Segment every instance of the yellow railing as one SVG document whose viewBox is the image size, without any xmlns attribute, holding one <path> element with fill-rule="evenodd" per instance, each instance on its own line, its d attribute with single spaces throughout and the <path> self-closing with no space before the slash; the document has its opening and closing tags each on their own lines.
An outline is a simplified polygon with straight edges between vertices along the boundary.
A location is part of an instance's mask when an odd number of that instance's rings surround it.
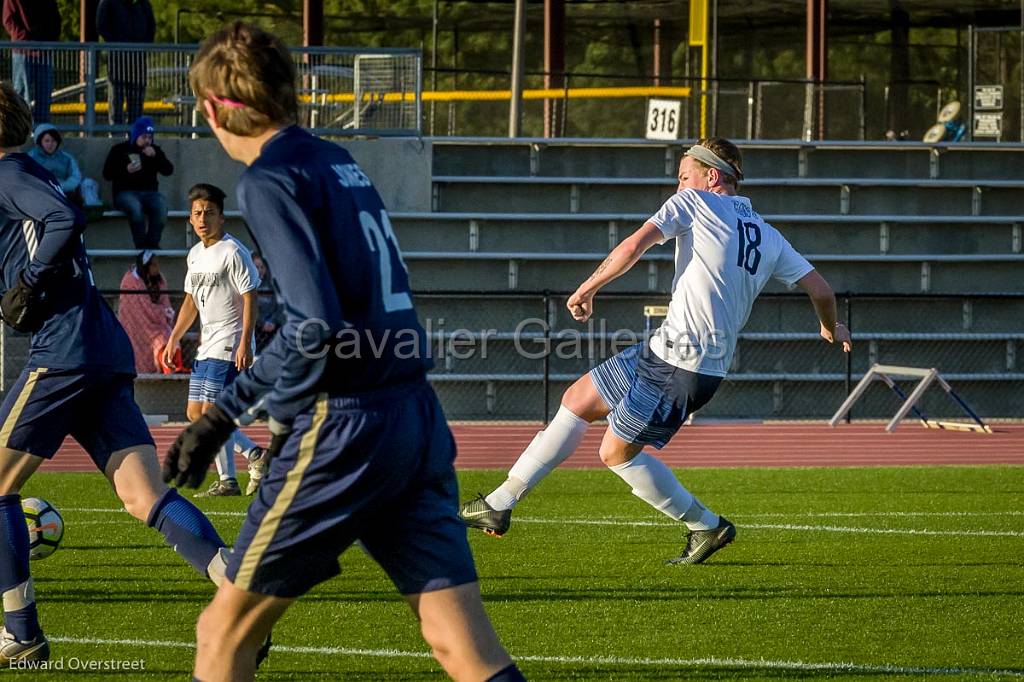
<svg viewBox="0 0 1024 682">
<path fill-rule="evenodd" d="M 668 86 L 638 86 L 634 87 L 604 87 L 557 89 L 530 89 L 522 91 L 524 100 L 562 99 L 596 99 L 650 97 L 687 98 L 691 96 L 691 88 Z M 491 101 L 507 101 L 511 99 L 511 90 L 455 90 L 451 91 L 423 91 L 422 102 Z M 363 101 L 382 101 L 386 103 L 415 101 L 415 92 L 391 92 L 382 94 L 363 92 Z M 351 103 L 355 101 L 354 93 L 340 93 L 315 97 L 307 95 L 300 96 L 300 101 L 305 104 L 315 103 L 324 104 Z M 57 115 L 85 115 L 85 103 L 55 103 L 51 107 L 51 113 Z M 144 103 L 144 110 L 148 113 L 169 113 L 175 111 L 179 105 L 158 100 L 151 100 Z M 108 102 L 97 102 L 95 108 L 98 113 L 107 113 Z"/>
</svg>

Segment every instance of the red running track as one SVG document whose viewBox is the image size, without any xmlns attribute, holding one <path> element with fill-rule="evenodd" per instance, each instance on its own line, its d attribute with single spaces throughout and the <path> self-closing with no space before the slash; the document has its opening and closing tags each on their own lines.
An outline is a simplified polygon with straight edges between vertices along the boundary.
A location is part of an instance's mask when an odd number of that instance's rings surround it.
<svg viewBox="0 0 1024 682">
<path fill-rule="evenodd" d="M 672 467 L 895 466 L 923 465 L 1024 464 L 1024 425 L 998 425 L 994 434 L 928 430 L 909 420 L 891 434 L 885 432 L 883 423 L 843 425 L 834 429 L 823 423 L 736 423 L 687 426 L 659 454 Z M 542 426 L 538 424 L 454 424 L 452 428 L 460 450 L 455 464 L 460 468 L 508 469 Z M 92 471 L 93 464 L 78 444 L 68 439 L 52 461 L 44 463 L 42 471 Z M 578 468 L 601 467 L 597 452 L 605 427 L 592 426 L 578 451 L 567 461 L 566 466 Z M 151 429 L 161 455 L 183 426 L 171 425 Z M 265 444 L 270 438 L 265 426 L 244 429 L 256 442 Z M 239 458 L 240 467 L 244 468 L 244 460 Z"/>
</svg>

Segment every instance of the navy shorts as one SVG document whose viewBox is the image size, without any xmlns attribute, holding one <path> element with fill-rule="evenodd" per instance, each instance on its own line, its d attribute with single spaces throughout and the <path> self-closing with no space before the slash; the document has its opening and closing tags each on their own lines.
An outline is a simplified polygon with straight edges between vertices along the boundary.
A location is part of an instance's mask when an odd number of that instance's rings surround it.
<svg viewBox="0 0 1024 682">
<path fill-rule="evenodd" d="M 238 373 L 235 362 L 213 358 L 194 361 L 189 379 L 188 402 L 214 403 L 218 399 L 225 386 L 229 384 L 237 377 Z"/>
<path fill-rule="evenodd" d="M 99 469 L 103 472 L 112 453 L 136 446 L 155 444 L 141 412 L 134 399 L 134 377 L 128 374 L 82 373 L 78 371 L 40 368 L 26 368 L 8 392 L 0 409 L 0 446 L 48 459 L 52 458 L 68 434 L 82 445 Z"/>
<path fill-rule="evenodd" d="M 653 353 L 645 343 L 638 343 L 607 360 L 590 371 L 590 376 L 602 398 L 611 409 L 608 419 L 610 427 L 615 435 L 629 443 L 651 445 L 657 449 L 664 447 L 690 415 L 709 401 L 722 381 L 721 377 L 687 371 L 662 360 Z"/>
<path fill-rule="evenodd" d="M 227 564 L 227 576 L 239 589 L 286 598 L 297 597 L 339 573 L 338 556 L 357 540 L 388 575 L 402 594 L 417 594 L 476 581 L 477 577 L 463 522 L 458 517 L 458 490 L 454 469 L 455 445 L 440 405 L 432 388 L 425 381 L 364 395 L 329 398 L 321 395 L 312 411 L 299 416 L 281 453 L 275 457 L 251 506 Z"/>
</svg>

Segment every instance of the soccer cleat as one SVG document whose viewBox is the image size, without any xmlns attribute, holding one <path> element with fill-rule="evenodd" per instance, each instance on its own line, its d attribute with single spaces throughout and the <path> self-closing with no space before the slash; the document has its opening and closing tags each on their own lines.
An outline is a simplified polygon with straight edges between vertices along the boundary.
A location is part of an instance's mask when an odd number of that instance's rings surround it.
<svg viewBox="0 0 1024 682">
<path fill-rule="evenodd" d="M 489 505 L 482 494 L 478 494 L 478 497 L 463 504 L 459 512 L 459 516 L 467 526 L 480 529 L 489 535 L 496 537 L 501 537 L 508 531 L 511 523 L 512 510 L 496 510 Z"/>
<path fill-rule="evenodd" d="M 205 491 L 197 493 L 193 497 L 198 498 L 224 496 L 241 496 L 241 491 L 237 481 L 234 477 L 229 479 L 219 480 L 216 481 Z"/>
<path fill-rule="evenodd" d="M 257 446 L 251 450 L 247 457 L 249 478 L 245 493 L 246 496 L 251 496 L 258 490 L 261 480 L 266 473 L 268 467 L 268 463 L 266 455 L 266 449 Z"/>
<path fill-rule="evenodd" d="M 727 518 L 719 516 L 720 522 L 716 528 L 707 530 L 690 531 L 686 546 L 681 555 L 666 562 L 671 565 L 690 564 L 699 564 L 704 562 L 713 554 L 733 541 L 736 535 L 736 528 Z"/>
<path fill-rule="evenodd" d="M 266 639 L 257 652 L 256 657 L 256 669 L 258 670 L 263 661 L 267 659 L 272 645 L 272 633 L 269 633 Z"/>
<path fill-rule="evenodd" d="M 24 642 L 17 640 L 4 626 L 0 631 L 0 668 L 11 668 L 13 663 L 22 661 L 39 662 L 47 661 L 50 656 L 50 649 L 48 640 L 41 632 L 32 640 Z"/>
</svg>

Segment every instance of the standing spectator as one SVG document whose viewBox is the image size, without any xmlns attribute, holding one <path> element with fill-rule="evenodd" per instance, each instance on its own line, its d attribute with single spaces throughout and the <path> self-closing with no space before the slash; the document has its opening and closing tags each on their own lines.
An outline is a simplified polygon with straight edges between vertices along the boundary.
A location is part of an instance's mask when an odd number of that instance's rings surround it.
<svg viewBox="0 0 1024 682">
<path fill-rule="evenodd" d="M 258 296 L 258 310 L 255 333 L 256 345 L 256 354 L 260 353 L 265 346 L 270 342 L 284 321 L 284 313 L 279 300 L 271 282 L 271 275 L 267 263 L 259 252 L 252 253 L 252 259 L 260 278 L 261 283 L 257 290 Z"/>
<path fill-rule="evenodd" d="M 134 121 L 143 114 L 143 106 L 147 84 L 146 55 L 144 49 L 134 50 L 112 50 L 108 57 L 108 86 L 109 120 L 112 125 L 120 125 L 128 121 Z M 155 36 L 155 17 L 149 0 L 100 0 L 97 10 L 96 21 L 98 34 L 107 42 L 132 43 L 153 43 Z M 127 102 L 127 116 L 124 115 L 124 107 Z"/>
<path fill-rule="evenodd" d="M 144 116 L 134 122 L 128 141 L 120 143 L 111 148 L 104 165 L 103 177 L 112 182 L 114 206 L 128 216 L 134 244 L 137 249 L 158 249 L 167 214 L 165 199 L 158 190 L 158 174 L 168 176 L 173 173 L 173 166 L 159 146 L 154 144 L 154 128 L 152 119 Z"/>
<path fill-rule="evenodd" d="M 55 126 L 49 123 L 39 124 L 34 132 L 35 145 L 28 153 L 33 159 L 51 173 L 58 182 L 65 195 L 80 206 L 84 204 L 81 191 L 82 177 L 77 160 L 69 153 L 61 149 L 62 138 Z"/>
<path fill-rule="evenodd" d="M 24 100 L 32 104 L 32 116 L 35 123 L 49 122 L 49 112 L 53 82 L 53 71 L 50 50 L 33 50 L 13 49 L 12 54 L 12 80 L 15 89 Z M 3 0 L 3 24 L 12 41 L 56 41 L 60 39 L 61 18 L 56 0 Z"/>
<path fill-rule="evenodd" d="M 140 374 L 171 371 L 182 368 L 180 351 L 174 358 L 173 366 L 165 371 L 162 359 L 164 348 L 171 334 L 175 312 L 166 291 L 166 282 L 160 270 L 158 260 L 151 250 L 140 252 L 134 264 L 123 277 L 120 284 L 120 294 L 118 308 L 118 318 L 127 333 L 134 352 L 136 372 Z"/>
</svg>

